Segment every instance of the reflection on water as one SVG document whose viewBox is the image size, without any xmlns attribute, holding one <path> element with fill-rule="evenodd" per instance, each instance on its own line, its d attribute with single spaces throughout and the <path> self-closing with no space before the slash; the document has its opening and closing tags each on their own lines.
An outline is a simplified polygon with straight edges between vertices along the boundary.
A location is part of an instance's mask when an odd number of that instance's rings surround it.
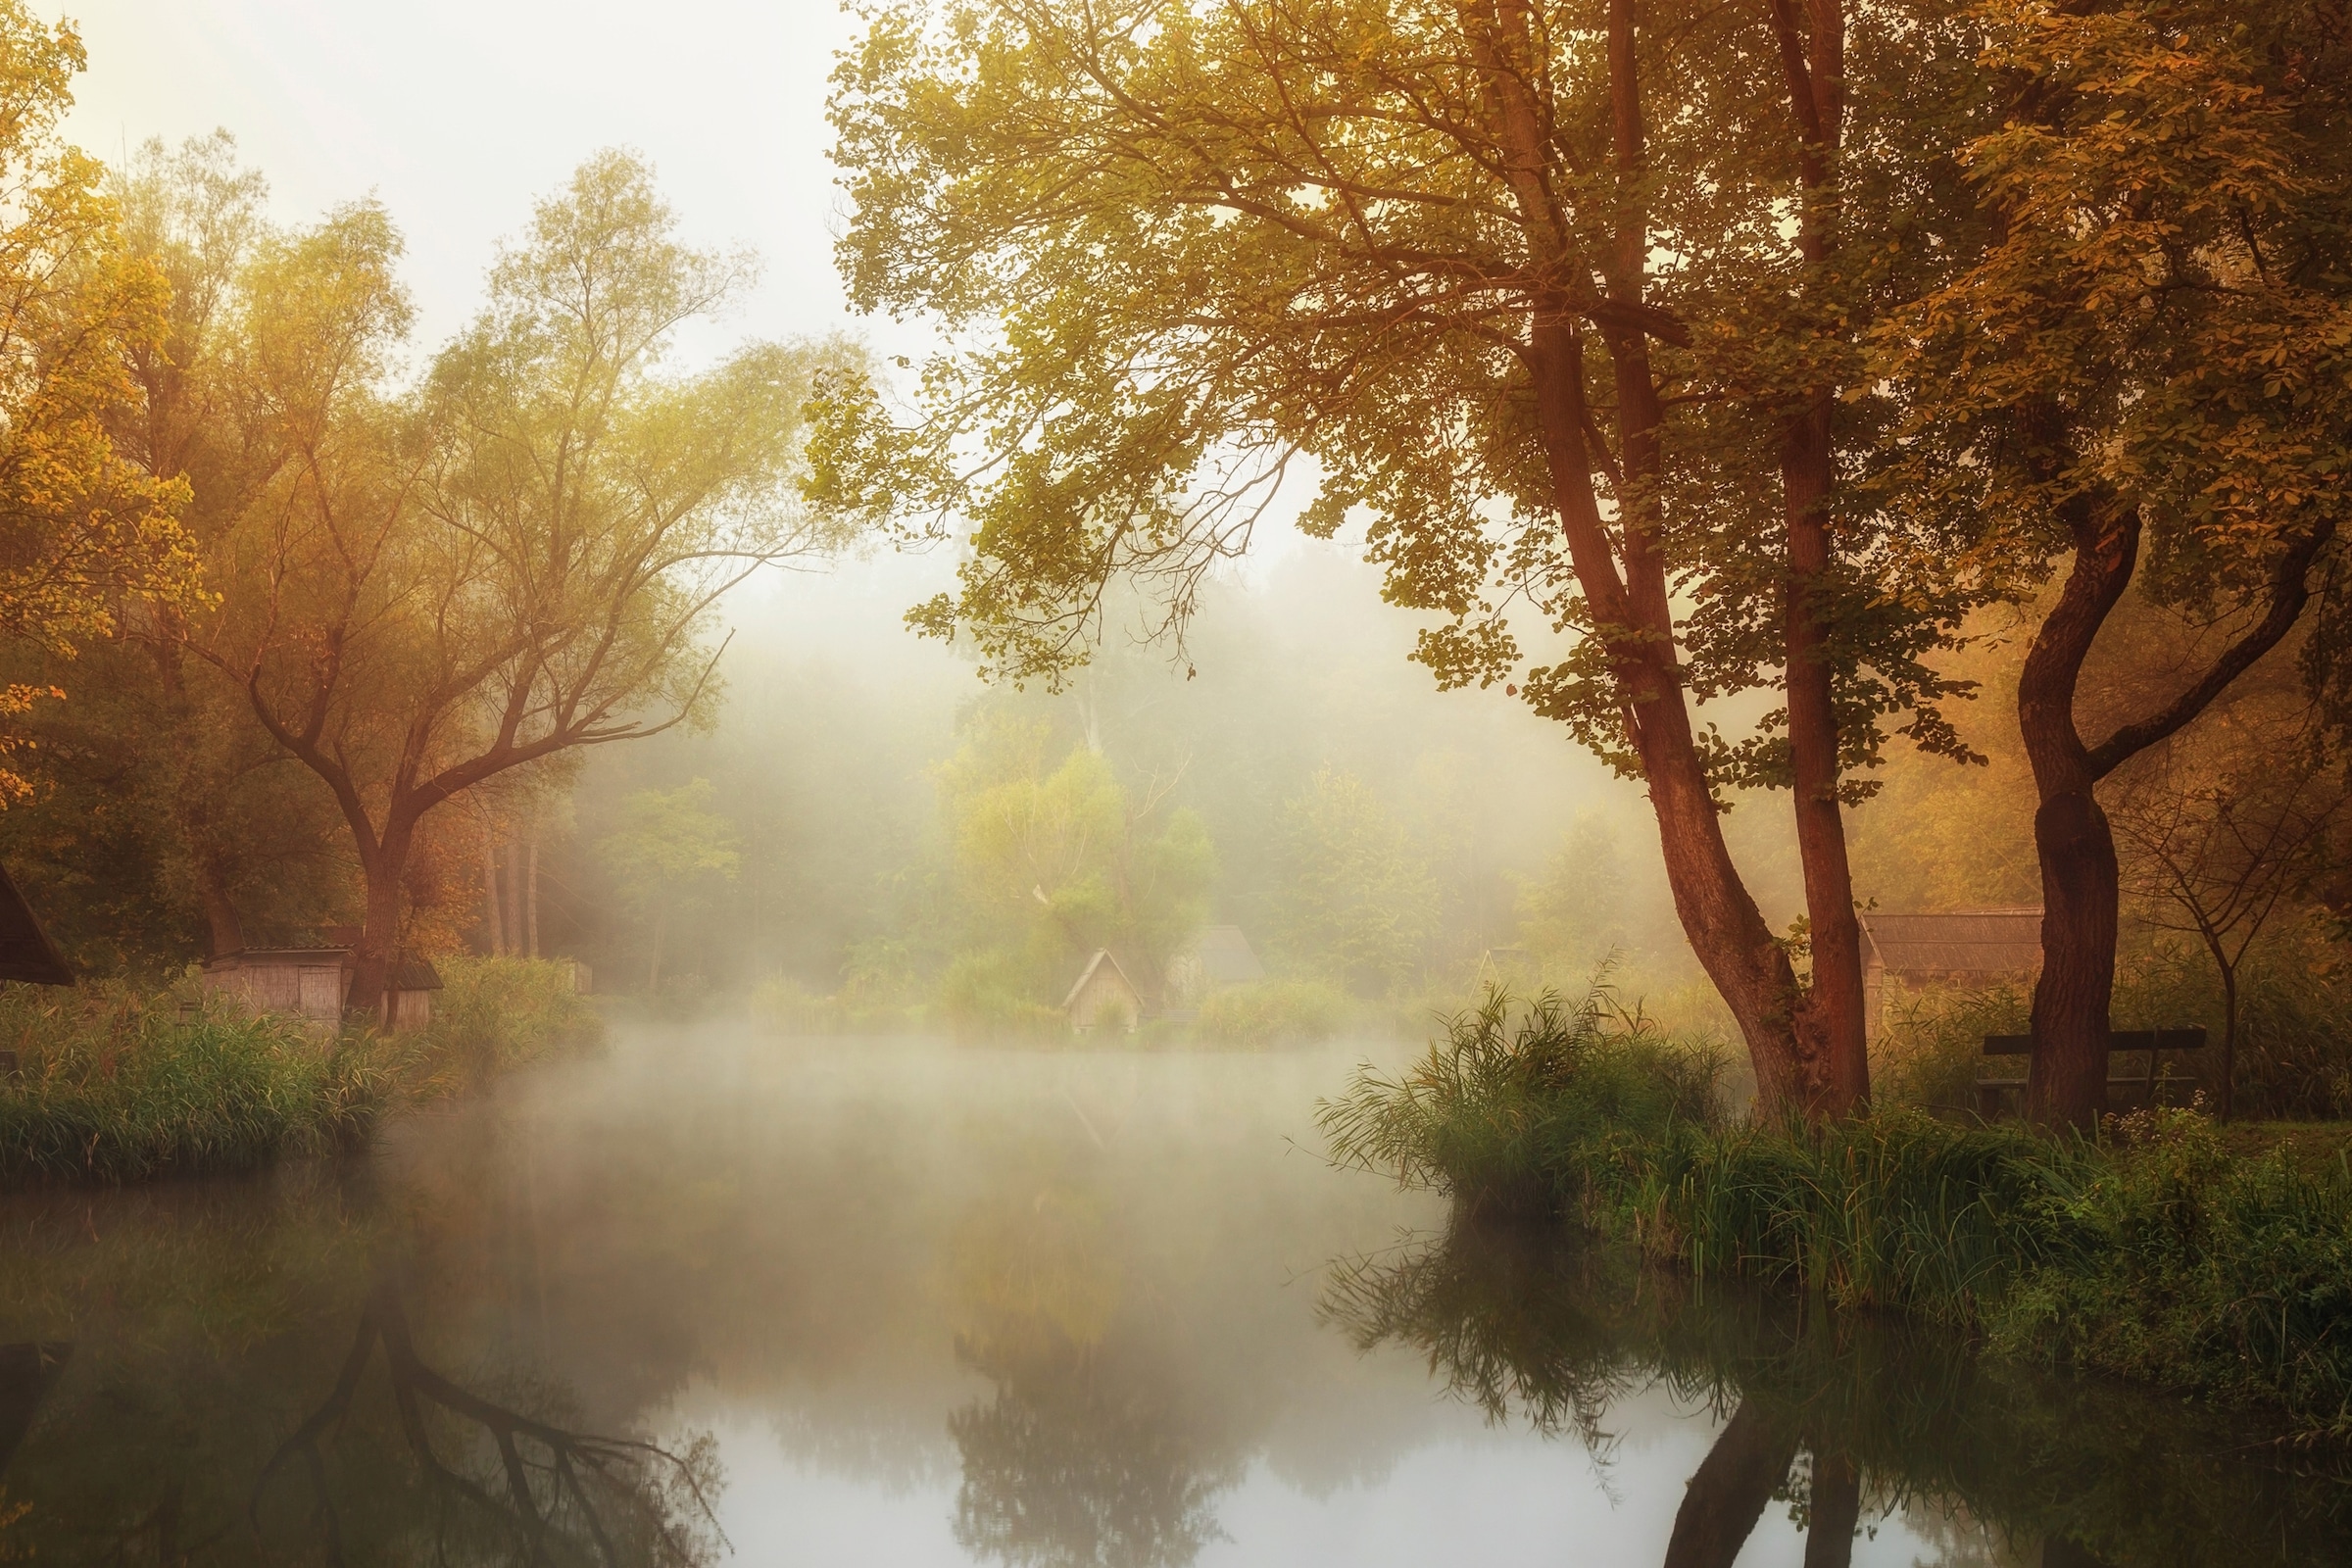
<svg viewBox="0 0 2352 1568">
<path fill-rule="evenodd" d="M 0 1558 L 74 1563 L 1000 1563 L 1023 1568 L 1576 1561 L 1722 1565 L 2337 1562 L 2352 1558 L 2352 1491 L 2251 1431 L 2125 1390 L 1977 1361 L 1946 1337 L 1826 1317 L 1780 1298 L 1694 1298 L 1680 1283 L 1548 1234 L 1446 1229 L 1443 1210 L 1306 1153 L 1313 1099 L 1341 1081 L 1348 1058 L 1063 1055 L 869 1044 L 782 1047 L 710 1030 L 626 1041 L 610 1059 L 536 1074 L 491 1100 L 408 1124 L 374 1159 L 242 1182 L 0 1200 Z"/>
</svg>

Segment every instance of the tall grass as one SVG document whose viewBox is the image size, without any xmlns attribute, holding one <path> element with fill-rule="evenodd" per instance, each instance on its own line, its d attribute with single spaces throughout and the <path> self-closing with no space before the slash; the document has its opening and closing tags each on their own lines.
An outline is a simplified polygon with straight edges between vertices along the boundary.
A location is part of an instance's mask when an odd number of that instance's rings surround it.
<svg viewBox="0 0 2352 1568">
<path fill-rule="evenodd" d="M 0 1082 L 0 1176 L 117 1182 L 177 1174 L 229 1173 L 362 1145 L 384 1115 L 399 1105 L 460 1091 L 526 1061 L 600 1038 L 603 1021 L 586 1001 L 570 993 L 569 966 L 522 959 L 458 959 L 441 964 L 446 985 L 430 1028 L 416 1035 L 387 1037 L 355 1027 L 326 1030 L 284 1015 L 253 1012 L 237 1000 L 206 992 L 192 976 L 153 990 L 114 980 L 61 990 L 0 984 L 0 1049 L 18 1053 L 18 1075 Z"/>
<path fill-rule="evenodd" d="M 0 1048 L 18 1052 L 19 1077 L 0 1086 L 0 1174 L 118 1181 L 180 1172 L 252 1170 L 284 1154 L 318 1152 L 360 1142 L 397 1091 L 398 1064 L 357 1033 L 320 1036 L 288 1019 L 251 1014 L 185 982 L 152 993 L 119 982 L 99 982 L 59 991 L 15 984 L 0 986 Z"/>
<path fill-rule="evenodd" d="M 1456 1018 L 1423 1062 L 1394 1080 L 1364 1068 L 1320 1117 L 1335 1159 L 1446 1192 L 1468 1209 L 1543 1208 L 1706 1278 L 1742 1277 L 1816 1291 L 1838 1305 L 1906 1309 L 2009 1350 L 2117 1371 L 2184 1390 L 2279 1404 L 2306 1429 L 2352 1439 L 2352 1165 L 2313 1170 L 2280 1150 L 2253 1159 L 2230 1156 L 2211 1123 L 2193 1109 L 2149 1110 L 2116 1121 L 2099 1140 L 1953 1120 L 1906 1106 L 1820 1129 L 1728 1122 L 1705 1051 L 1663 1038 L 1598 991 L 1573 1005 L 1548 996 L 1519 1009 L 1498 995 Z"/>
</svg>

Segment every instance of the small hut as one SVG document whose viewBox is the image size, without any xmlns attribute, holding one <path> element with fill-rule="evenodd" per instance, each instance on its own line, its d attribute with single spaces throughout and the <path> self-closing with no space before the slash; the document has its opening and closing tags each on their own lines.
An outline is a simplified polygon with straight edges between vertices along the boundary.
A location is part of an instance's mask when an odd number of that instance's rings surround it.
<svg viewBox="0 0 2352 1568">
<path fill-rule="evenodd" d="M 1941 985 L 1981 988 L 2029 979 L 2039 969 L 2041 911 L 2039 906 L 2008 906 L 1935 912 L 1868 912 L 1860 915 L 1864 944 L 1866 1024 L 1874 1040 L 1881 1030 L 1886 981 L 1892 978 L 1910 987 Z"/>
<path fill-rule="evenodd" d="M 208 989 L 234 995 L 254 1009 L 292 1014 L 312 1023 L 334 1025 L 343 1017 L 351 979 L 351 948 L 339 946 L 243 950 L 206 962 L 202 979 Z M 443 989 L 442 980 L 429 962 L 413 953 L 396 955 L 388 973 L 389 1012 L 386 1022 L 392 1033 L 422 1029 L 431 1019 L 433 993 Z"/>
<path fill-rule="evenodd" d="M 1195 1007 L 1216 991 L 1264 980 L 1267 973 L 1238 925 L 1212 925 L 1204 928 L 1169 959 L 1166 968 L 1167 1001 L 1180 1006 Z"/>
<path fill-rule="evenodd" d="M 341 1019 L 348 981 L 350 949 L 341 947 L 302 947 L 298 948 L 247 949 L 207 961 L 202 980 L 208 990 L 232 995 L 254 1009 L 293 1014 L 311 1022 L 333 1024 Z"/>
<path fill-rule="evenodd" d="M 444 988 L 444 983 L 432 965 L 420 956 L 403 953 L 394 958 L 388 977 L 389 1008 L 388 1025 L 392 1033 L 403 1033 L 426 1028 L 432 1017 L 434 994 Z"/>
<path fill-rule="evenodd" d="M 1063 1008 L 1074 1031 L 1083 1033 L 1101 1029 L 1134 1032 L 1144 1013 L 1143 996 L 1114 956 L 1106 950 L 1097 950 L 1064 999 Z"/>
</svg>

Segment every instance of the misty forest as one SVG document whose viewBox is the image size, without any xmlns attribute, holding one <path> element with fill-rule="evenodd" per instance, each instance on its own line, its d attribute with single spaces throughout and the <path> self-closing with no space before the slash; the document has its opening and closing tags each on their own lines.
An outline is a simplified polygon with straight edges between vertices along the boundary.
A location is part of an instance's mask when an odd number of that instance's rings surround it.
<svg viewBox="0 0 2352 1568">
<path fill-rule="evenodd" d="M 2352 8 L 2342 0 L 423 0 L 413 15 L 268 0 L 0 0 L 0 1562 L 1005 1565 L 1009 1568 L 1594 1561 L 1698 1568 L 2339 1563 L 2352 1558 Z"/>
</svg>

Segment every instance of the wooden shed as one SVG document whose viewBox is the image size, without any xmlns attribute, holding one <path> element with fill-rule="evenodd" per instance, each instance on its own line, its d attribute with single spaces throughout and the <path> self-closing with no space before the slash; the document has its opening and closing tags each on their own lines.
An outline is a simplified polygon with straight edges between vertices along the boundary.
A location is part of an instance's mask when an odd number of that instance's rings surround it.
<svg viewBox="0 0 2352 1568">
<path fill-rule="evenodd" d="M 1870 911 L 1860 915 L 1864 942 L 1866 1020 L 1872 1038 L 1880 1032 L 1886 980 L 1892 978 L 1911 988 L 1937 985 L 1977 988 L 2029 981 L 2040 967 L 2040 906 L 2007 906 L 1934 912 Z"/>
<path fill-rule="evenodd" d="M 207 961 L 202 978 L 208 990 L 233 995 L 254 1009 L 293 1014 L 314 1022 L 332 1024 L 340 1021 L 348 980 L 350 950 L 342 947 L 304 947 L 300 948 L 247 949 Z"/>
<path fill-rule="evenodd" d="M 288 1013 L 324 1026 L 340 1023 L 351 980 L 351 950 L 347 947 L 246 949 L 205 963 L 203 978 L 208 989 L 234 995 L 254 1009 Z M 424 1028 L 431 1018 L 433 996 L 444 984 L 430 963 L 413 953 L 396 956 L 389 974 L 390 1009 L 386 1024 L 393 1033 Z"/>
<path fill-rule="evenodd" d="M 1166 966 L 1166 1000 L 1179 1006 L 1196 1006 L 1208 996 L 1227 987 L 1254 983 L 1266 979 L 1266 972 L 1239 925 L 1213 925 L 1205 927 L 1170 958 Z"/>
<path fill-rule="evenodd" d="M 1082 1033 L 1098 1030 L 1135 1031 L 1144 1014 L 1144 998 L 1115 957 L 1106 950 L 1097 950 L 1064 999 L 1063 1008 L 1073 1029 Z"/>
</svg>

